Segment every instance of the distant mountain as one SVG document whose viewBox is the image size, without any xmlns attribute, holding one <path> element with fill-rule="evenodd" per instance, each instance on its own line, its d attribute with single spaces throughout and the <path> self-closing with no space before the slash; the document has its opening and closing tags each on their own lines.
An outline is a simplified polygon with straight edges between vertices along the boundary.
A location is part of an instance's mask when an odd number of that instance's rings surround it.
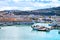
<svg viewBox="0 0 60 40">
<path fill-rule="evenodd" d="M 54 8 L 42 9 L 34 10 L 31 12 L 37 12 L 44 15 L 59 15 L 60 17 L 60 7 L 52 7 Z"/>
<path fill-rule="evenodd" d="M 53 15 L 59 15 L 60 17 L 60 7 L 53 7 L 53 8 L 41 9 L 29 11 L 25 11 L 15 10 L 4 10 L 5 13 L 12 13 L 16 15 L 28 15 L 32 14 L 37 15 L 48 15 L 46 16 Z"/>
<path fill-rule="evenodd" d="M 14 14 L 19 15 L 27 15 L 31 14 L 38 15 L 49 15 L 47 16 L 52 15 L 59 15 L 60 17 L 60 7 L 53 7 L 53 8 L 41 9 L 29 11 L 26 11 L 14 12 Z"/>
</svg>

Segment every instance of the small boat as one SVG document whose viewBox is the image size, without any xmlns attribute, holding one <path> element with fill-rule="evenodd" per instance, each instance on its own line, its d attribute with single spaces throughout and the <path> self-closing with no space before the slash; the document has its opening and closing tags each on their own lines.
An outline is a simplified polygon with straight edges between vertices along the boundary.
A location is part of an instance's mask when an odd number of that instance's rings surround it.
<svg viewBox="0 0 60 40">
<path fill-rule="evenodd" d="M 38 28 L 41 26 L 37 25 L 35 26 L 31 26 L 33 29 L 34 30 L 40 29 Z"/>
<path fill-rule="evenodd" d="M 43 26 L 39 26 L 41 27 L 34 27 L 33 30 L 42 31 L 50 31 L 50 29 Z"/>
<path fill-rule="evenodd" d="M 38 29 L 38 31 L 50 31 L 50 29 L 48 28 L 41 28 L 43 29 Z"/>
<path fill-rule="evenodd" d="M 33 30 L 42 31 L 50 31 L 51 26 L 49 26 L 46 24 L 37 23 L 35 24 L 34 24 L 31 26 Z M 47 26 L 48 26 L 48 27 L 47 28 Z"/>
<path fill-rule="evenodd" d="M 53 22 L 49 24 L 49 26 L 53 26 L 56 27 L 57 26 L 57 22 L 55 21 L 53 21 Z"/>
</svg>

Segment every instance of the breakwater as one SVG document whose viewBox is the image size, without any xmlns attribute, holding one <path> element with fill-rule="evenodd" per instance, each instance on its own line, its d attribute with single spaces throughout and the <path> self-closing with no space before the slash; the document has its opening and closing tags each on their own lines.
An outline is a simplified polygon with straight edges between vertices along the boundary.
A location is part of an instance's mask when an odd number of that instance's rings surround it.
<svg viewBox="0 0 60 40">
<path fill-rule="evenodd" d="M 5 26 L 8 25 L 6 26 L 15 25 L 32 25 L 34 23 L 32 22 L 0 22 L 0 26 L 3 26 L 1 25 Z"/>
</svg>

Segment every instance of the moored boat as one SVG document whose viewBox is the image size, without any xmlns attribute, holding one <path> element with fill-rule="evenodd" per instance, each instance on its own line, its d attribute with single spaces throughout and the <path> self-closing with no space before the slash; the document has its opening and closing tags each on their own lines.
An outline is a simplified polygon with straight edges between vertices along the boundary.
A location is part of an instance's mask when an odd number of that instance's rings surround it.
<svg viewBox="0 0 60 40">
<path fill-rule="evenodd" d="M 38 30 L 39 31 L 50 31 L 50 29 L 45 27 L 40 28 L 42 27 L 40 27 Z"/>
<path fill-rule="evenodd" d="M 33 23 L 32 28 L 33 30 L 42 31 L 50 31 L 51 26 L 48 26 L 48 24 L 38 23 L 34 24 Z"/>
</svg>

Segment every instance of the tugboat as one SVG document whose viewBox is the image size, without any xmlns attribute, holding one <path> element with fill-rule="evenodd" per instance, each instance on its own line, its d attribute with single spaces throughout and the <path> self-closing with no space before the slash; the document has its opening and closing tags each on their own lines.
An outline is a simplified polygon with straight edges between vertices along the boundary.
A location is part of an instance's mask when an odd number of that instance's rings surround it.
<svg viewBox="0 0 60 40">
<path fill-rule="evenodd" d="M 50 31 L 51 26 L 48 26 L 48 24 L 41 23 L 38 23 L 34 24 L 31 26 L 33 30 L 42 31 Z"/>
</svg>

